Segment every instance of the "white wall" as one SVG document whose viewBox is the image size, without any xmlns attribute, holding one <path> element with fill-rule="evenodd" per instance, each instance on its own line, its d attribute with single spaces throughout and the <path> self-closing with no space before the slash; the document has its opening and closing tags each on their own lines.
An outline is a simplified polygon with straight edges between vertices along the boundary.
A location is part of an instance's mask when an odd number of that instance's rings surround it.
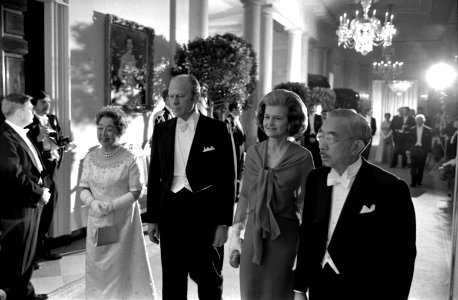
<svg viewBox="0 0 458 300">
<path fill-rule="evenodd" d="M 81 163 L 90 148 L 99 145 L 96 137 L 95 114 L 105 103 L 105 38 L 106 14 L 113 14 L 119 17 L 155 29 L 154 54 L 155 67 L 154 82 L 154 97 L 159 97 L 159 92 L 168 85 L 169 77 L 169 70 L 165 67 L 168 63 L 168 59 L 170 51 L 169 42 L 170 31 L 169 16 L 170 5 L 168 0 L 136 0 L 122 1 L 100 0 L 76 0 L 70 2 L 69 10 L 71 86 L 71 128 L 74 141 L 78 146 L 72 154 L 71 171 L 71 193 L 70 197 L 71 205 L 71 231 L 85 226 L 86 222 L 84 207 L 81 211 L 81 203 L 77 194 L 77 189 L 80 172 Z M 142 146 L 151 136 L 152 112 L 129 114 L 129 127 L 121 142 L 131 142 Z M 189 37 L 188 28 L 189 21 L 188 12 L 189 7 L 188 0 L 177 0 L 177 31 L 176 38 L 178 43 L 186 43 Z"/>
</svg>

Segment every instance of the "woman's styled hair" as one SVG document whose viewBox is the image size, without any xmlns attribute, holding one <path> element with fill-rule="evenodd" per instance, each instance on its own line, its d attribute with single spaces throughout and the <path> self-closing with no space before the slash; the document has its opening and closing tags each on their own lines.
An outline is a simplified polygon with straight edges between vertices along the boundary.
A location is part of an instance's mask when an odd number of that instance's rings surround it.
<svg viewBox="0 0 458 300">
<path fill-rule="evenodd" d="M 256 121 L 258 126 L 263 130 L 263 122 L 266 106 L 283 106 L 287 108 L 288 128 L 288 136 L 299 137 L 307 130 L 307 109 L 301 99 L 296 93 L 282 89 L 278 90 L 275 90 L 268 93 L 260 100 L 256 114 Z"/>
<path fill-rule="evenodd" d="M 98 125 L 101 119 L 101 118 L 105 117 L 113 119 L 115 126 L 117 130 L 117 135 L 118 137 L 122 136 L 125 132 L 127 128 L 127 121 L 126 116 L 123 110 L 118 106 L 111 105 L 103 107 L 97 114 L 96 117 L 96 125 Z"/>
<path fill-rule="evenodd" d="M 361 115 L 357 113 L 350 109 L 336 109 L 328 113 L 328 118 L 333 117 L 342 118 L 341 126 L 345 128 L 348 133 L 350 138 L 356 140 L 360 140 L 364 142 L 364 145 L 367 145 L 370 141 L 372 137 L 371 133 L 371 129 L 366 119 Z"/>
</svg>

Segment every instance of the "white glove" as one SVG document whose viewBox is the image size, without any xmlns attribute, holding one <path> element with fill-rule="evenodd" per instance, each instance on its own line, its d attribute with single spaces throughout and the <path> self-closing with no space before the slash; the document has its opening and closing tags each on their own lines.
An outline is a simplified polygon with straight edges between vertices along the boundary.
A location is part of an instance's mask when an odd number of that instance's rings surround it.
<svg viewBox="0 0 458 300">
<path fill-rule="evenodd" d="M 109 203 L 107 202 L 103 202 L 95 199 L 90 202 L 89 210 L 89 214 L 92 216 L 97 217 L 103 217 L 107 215 L 108 213 L 108 209 Z"/>
</svg>

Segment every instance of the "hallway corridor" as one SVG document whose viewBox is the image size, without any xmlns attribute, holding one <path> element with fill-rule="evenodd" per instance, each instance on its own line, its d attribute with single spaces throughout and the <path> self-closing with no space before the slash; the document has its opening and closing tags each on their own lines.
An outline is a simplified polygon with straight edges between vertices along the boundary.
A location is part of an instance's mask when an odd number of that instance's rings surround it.
<svg viewBox="0 0 458 300">
<path fill-rule="evenodd" d="M 438 169 L 428 173 L 425 169 L 424 183 L 422 187 L 410 188 L 416 212 L 417 226 L 417 256 L 413 281 L 409 299 L 414 300 L 448 300 L 451 250 L 451 218 L 452 206 L 446 191 L 444 182 L 439 179 Z M 47 262 L 41 265 L 41 269 L 35 272 L 32 281 L 38 293 L 48 293 L 51 299 L 84 299 L 84 265 L 85 261 L 84 240 L 80 240 L 67 247 L 56 249 L 56 252 L 67 254 L 59 261 Z M 238 269 L 234 269 L 228 265 L 227 253 L 223 272 L 225 280 L 223 297 L 228 300 L 239 299 Z M 151 243 L 145 235 L 146 243 L 158 295 L 161 296 L 161 271 L 159 247 Z M 390 168 L 389 171 L 404 179 L 409 184 L 410 176 L 409 169 Z M 197 291 L 194 282 L 189 283 L 189 299 L 197 299 Z M 371 152 L 376 153 L 374 148 Z"/>
</svg>

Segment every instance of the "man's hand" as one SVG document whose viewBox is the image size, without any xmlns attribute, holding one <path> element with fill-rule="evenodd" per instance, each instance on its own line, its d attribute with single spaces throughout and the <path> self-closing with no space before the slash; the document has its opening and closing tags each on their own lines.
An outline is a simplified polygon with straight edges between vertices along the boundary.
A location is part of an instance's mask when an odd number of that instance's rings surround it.
<svg viewBox="0 0 458 300">
<path fill-rule="evenodd" d="M 159 244 L 160 236 L 159 231 L 159 227 L 157 223 L 149 223 L 148 226 L 148 234 L 151 241 L 156 244 Z"/>
<path fill-rule="evenodd" d="M 43 193 L 40 199 L 39 204 L 44 205 L 46 205 L 48 203 L 51 196 L 51 195 L 48 188 L 44 188 Z"/>
<path fill-rule="evenodd" d="M 214 239 L 213 246 L 216 247 L 220 247 L 224 245 L 228 238 L 228 227 L 224 225 L 218 225 L 216 229 Z"/>
<path fill-rule="evenodd" d="M 306 293 L 295 292 L 294 299 L 295 300 L 308 300 Z"/>
</svg>

